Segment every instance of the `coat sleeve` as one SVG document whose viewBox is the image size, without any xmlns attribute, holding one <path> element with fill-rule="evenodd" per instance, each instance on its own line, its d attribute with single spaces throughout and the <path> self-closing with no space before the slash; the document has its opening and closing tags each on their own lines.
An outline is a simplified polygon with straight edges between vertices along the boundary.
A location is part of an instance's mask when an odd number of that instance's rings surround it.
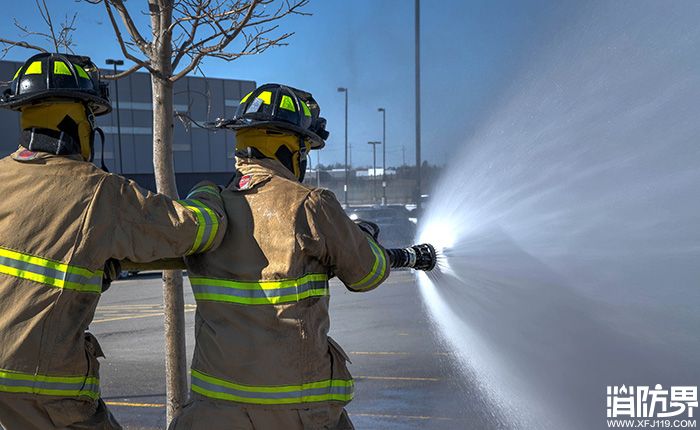
<svg viewBox="0 0 700 430">
<path fill-rule="evenodd" d="M 333 193 L 327 190 L 313 190 L 305 202 L 305 210 L 311 239 L 309 248 L 311 252 L 341 280 L 347 288 L 353 291 L 367 291 L 377 287 L 387 278 L 390 272 L 387 255 L 384 249 L 372 238 L 358 227 L 345 213 Z"/>
<path fill-rule="evenodd" d="M 105 223 L 113 227 L 108 258 L 122 260 L 126 259 L 136 263 L 145 263 L 163 259 L 180 257 L 212 250 L 220 244 L 227 226 L 227 221 L 218 186 L 210 182 L 201 182 L 182 200 L 173 200 L 162 194 L 157 194 L 144 190 L 134 182 L 116 175 L 109 175 L 104 181 L 98 194 L 100 198 L 94 203 L 114 212 L 104 215 L 109 217 L 114 221 Z M 99 213 L 106 210 L 95 208 Z"/>
</svg>

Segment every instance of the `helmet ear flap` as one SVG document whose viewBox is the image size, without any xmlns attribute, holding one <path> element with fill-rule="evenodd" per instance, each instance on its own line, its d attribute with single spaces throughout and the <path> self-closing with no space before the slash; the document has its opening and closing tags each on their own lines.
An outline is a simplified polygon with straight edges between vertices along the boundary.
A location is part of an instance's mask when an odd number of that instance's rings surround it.
<svg viewBox="0 0 700 430">
<path fill-rule="evenodd" d="M 322 117 L 318 117 L 312 124 L 311 128 L 313 132 L 317 134 L 321 139 L 325 140 L 329 137 L 329 133 L 326 129 L 326 125 L 327 123 L 326 119 Z"/>
<path fill-rule="evenodd" d="M 295 155 L 286 145 L 280 145 L 278 149 L 277 149 L 275 153 L 275 157 L 289 170 L 296 175 L 294 159 Z"/>
</svg>

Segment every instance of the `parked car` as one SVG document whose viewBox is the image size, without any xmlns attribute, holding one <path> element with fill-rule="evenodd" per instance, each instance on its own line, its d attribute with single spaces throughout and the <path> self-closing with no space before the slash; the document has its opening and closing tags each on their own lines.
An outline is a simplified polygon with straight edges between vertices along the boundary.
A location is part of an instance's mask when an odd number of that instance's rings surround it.
<svg viewBox="0 0 700 430">
<path fill-rule="evenodd" d="M 350 218 L 354 220 L 361 219 L 376 223 L 380 228 L 379 242 L 385 247 L 389 248 L 404 247 L 409 246 L 414 239 L 416 232 L 416 225 L 409 220 L 410 213 L 402 206 L 393 206 L 386 206 L 350 207 L 346 208 L 346 212 Z"/>
</svg>

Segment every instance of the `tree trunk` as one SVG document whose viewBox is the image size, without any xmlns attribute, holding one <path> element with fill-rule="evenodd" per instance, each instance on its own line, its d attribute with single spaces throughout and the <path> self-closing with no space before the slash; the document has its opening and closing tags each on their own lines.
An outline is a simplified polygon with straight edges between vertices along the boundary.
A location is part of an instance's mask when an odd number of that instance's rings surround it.
<svg viewBox="0 0 700 430">
<path fill-rule="evenodd" d="M 187 398 L 187 381 L 184 310 L 183 281 L 181 270 L 163 271 L 164 321 L 165 335 L 166 397 L 167 426 L 180 410 Z M 173 139 L 173 84 L 168 80 L 152 75 L 153 107 L 153 160 L 157 191 L 173 198 L 178 198 L 175 176 L 172 147 Z M 169 61 L 162 66 L 169 67 Z"/>
</svg>

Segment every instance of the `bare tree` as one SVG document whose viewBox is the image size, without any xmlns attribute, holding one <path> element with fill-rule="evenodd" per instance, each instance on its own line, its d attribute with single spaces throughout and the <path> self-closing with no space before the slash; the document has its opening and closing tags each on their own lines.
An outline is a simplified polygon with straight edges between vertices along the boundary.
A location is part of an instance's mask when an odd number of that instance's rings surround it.
<svg viewBox="0 0 700 430">
<path fill-rule="evenodd" d="M 302 9 L 310 0 L 146 0 L 144 13 L 150 18 L 150 27 L 140 28 L 125 0 L 84 0 L 104 7 L 123 55 L 134 64 L 128 70 L 105 78 L 120 78 L 140 69 L 146 69 L 151 75 L 153 112 L 153 160 L 157 191 L 177 199 L 173 154 L 173 83 L 199 68 L 205 58 L 214 58 L 232 61 L 243 56 L 257 55 L 274 46 L 283 45 L 293 33 L 279 31 L 278 21 L 288 16 L 296 14 L 305 15 Z M 184 303 L 181 271 L 164 271 L 163 276 L 166 342 L 167 416 L 168 424 L 186 400 L 187 392 L 184 323 Z"/>
<path fill-rule="evenodd" d="M 73 41 L 72 34 L 76 29 L 75 24 L 77 17 L 77 12 L 70 16 L 67 15 L 63 21 L 59 23 L 58 27 L 55 26 L 49 10 L 45 0 L 35 0 L 36 7 L 47 28 L 46 32 L 32 30 L 14 18 L 14 25 L 20 32 L 20 39 L 38 38 L 45 43 L 49 43 L 55 52 L 72 52 Z M 8 39 L 0 38 L 0 54 L 0 58 L 5 57 L 12 49 L 16 47 L 39 51 L 40 52 L 49 52 L 39 44 L 33 44 L 24 40 L 20 41 L 15 41 Z"/>
</svg>

